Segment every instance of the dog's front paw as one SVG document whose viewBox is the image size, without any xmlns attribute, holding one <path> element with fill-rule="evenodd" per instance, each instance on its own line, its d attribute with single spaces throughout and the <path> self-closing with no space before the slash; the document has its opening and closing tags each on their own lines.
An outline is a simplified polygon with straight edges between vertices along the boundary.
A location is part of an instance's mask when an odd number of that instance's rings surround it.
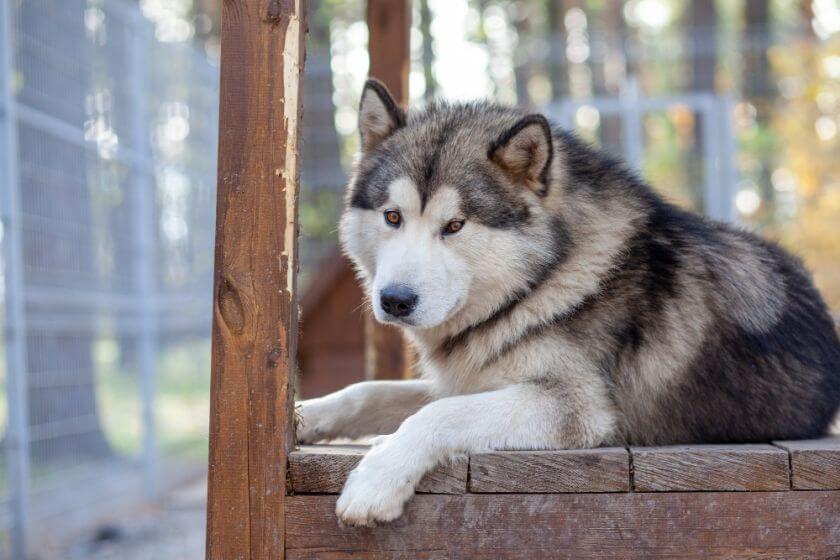
<svg viewBox="0 0 840 560">
<path fill-rule="evenodd" d="M 336 504 L 336 513 L 341 524 L 349 526 L 374 526 L 378 523 L 391 521 L 401 516 L 405 504 L 413 494 L 415 485 L 413 478 L 398 461 L 390 462 L 385 454 L 378 454 L 374 451 L 365 458 L 356 469 L 352 471 Z"/>
<path fill-rule="evenodd" d="M 333 430 L 334 423 L 333 411 L 323 399 L 308 399 L 296 403 L 295 409 L 297 442 L 301 444 L 309 444 L 334 437 Z"/>
<path fill-rule="evenodd" d="M 398 518 L 402 513 L 404 506 L 413 493 L 413 485 L 407 480 L 382 480 L 372 473 L 365 474 L 355 471 L 350 476 L 336 504 L 336 513 L 341 524 L 348 526 L 365 526 L 370 527 L 382 522 L 388 522 Z"/>
</svg>

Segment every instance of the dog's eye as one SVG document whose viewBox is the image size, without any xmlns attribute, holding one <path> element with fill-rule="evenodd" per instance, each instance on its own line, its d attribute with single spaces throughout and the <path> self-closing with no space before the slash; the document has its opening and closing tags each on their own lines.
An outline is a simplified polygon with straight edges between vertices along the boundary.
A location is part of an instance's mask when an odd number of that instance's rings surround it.
<svg viewBox="0 0 840 560">
<path fill-rule="evenodd" d="M 384 212 L 386 223 L 394 227 L 398 227 L 401 222 L 401 214 L 397 211 L 392 210 Z"/>
<path fill-rule="evenodd" d="M 445 227 L 443 233 L 445 235 L 449 235 L 454 234 L 458 232 L 463 228 L 464 222 L 463 220 L 453 220 L 448 223 Z"/>
</svg>

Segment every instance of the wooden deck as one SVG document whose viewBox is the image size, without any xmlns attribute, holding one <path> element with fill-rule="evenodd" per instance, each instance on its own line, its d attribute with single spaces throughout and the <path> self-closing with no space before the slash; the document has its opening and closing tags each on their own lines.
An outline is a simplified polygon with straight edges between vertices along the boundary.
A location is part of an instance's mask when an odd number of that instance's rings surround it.
<svg viewBox="0 0 840 560">
<path fill-rule="evenodd" d="M 402 519 L 373 529 L 339 528 L 334 512 L 335 501 L 346 478 L 365 452 L 364 446 L 304 446 L 290 454 L 286 525 L 287 558 L 529 558 L 674 558 L 687 557 L 840 558 L 840 437 L 819 440 L 750 445 L 709 445 L 658 447 L 605 448 L 590 450 L 496 452 L 465 457 L 426 476 Z"/>
</svg>

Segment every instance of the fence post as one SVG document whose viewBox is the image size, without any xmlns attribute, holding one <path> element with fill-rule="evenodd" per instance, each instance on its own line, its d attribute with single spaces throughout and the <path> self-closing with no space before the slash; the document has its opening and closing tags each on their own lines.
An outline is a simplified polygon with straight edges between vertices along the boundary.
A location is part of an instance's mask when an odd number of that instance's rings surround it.
<svg viewBox="0 0 840 560">
<path fill-rule="evenodd" d="M 8 424 L 6 442 L 12 517 L 11 541 L 13 558 L 26 559 L 29 553 L 29 516 L 30 470 L 26 333 L 22 232 L 19 192 L 17 119 L 14 85 L 14 40 L 12 34 L 13 11 L 12 2 L 3 1 L 0 5 L 0 91 L 2 95 L 2 121 L 0 141 L 0 182 L 0 201 L 3 225 L 3 253 L 5 273 L 5 296 L 6 310 L 5 343 L 6 347 Z"/>
<path fill-rule="evenodd" d="M 132 166 L 131 200 L 133 208 L 133 257 L 137 329 L 136 333 L 137 363 L 141 394 L 141 420 L 143 428 L 143 438 L 142 451 L 147 490 L 153 498 L 158 492 L 158 453 L 154 412 L 158 350 L 158 301 L 156 297 L 156 187 L 153 162 L 150 146 L 149 115 L 146 104 L 148 83 L 147 76 L 147 46 L 148 36 L 144 31 L 145 20 L 138 10 L 131 14 L 131 30 L 132 34 L 127 63 L 129 71 L 132 100 L 131 129 L 134 143 Z"/>
<path fill-rule="evenodd" d="M 213 314 L 210 439 L 208 484 L 207 559 L 282 559 L 284 555 L 287 456 L 294 443 L 293 386 L 298 329 L 298 307 L 296 291 L 298 220 L 299 146 L 302 106 L 301 90 L 306 22 L 306 0 L 226 0 L 222 5 L 222 33 L 218 177 Z"/>
<path fill-rule="evenodd" d="M 720 205 L 721 218 L 730 222 L 737 222 L 738 216 L 735 211 L 734 199 L 738 177 L 736 162 L 737 148 L 735 136 L 732 127 L 732 117 L 734 109 L 734 101 L 729 93 L 717 99 L 715 117 L 720 124 L 719 129 L 720 135 L 715 143 L 719 144 L 720 159 L 719 163 Z"/>
<path fill-rule="evenodd" d="M 622 122 L 623 143 L 626 160 L 633 169 L 641 173 L 643 160 L 644 146 L 644 132 L 643 111 L 640 101 L 641 96 L 639 83 L 635 77 L 629 77 L 620 93 L 620 104 L 623 123 Z"/>
</svg>

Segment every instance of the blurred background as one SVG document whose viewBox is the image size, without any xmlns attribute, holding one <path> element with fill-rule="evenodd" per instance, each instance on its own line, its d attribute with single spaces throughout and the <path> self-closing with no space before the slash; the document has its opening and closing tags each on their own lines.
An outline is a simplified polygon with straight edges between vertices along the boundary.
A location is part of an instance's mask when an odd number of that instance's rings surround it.
<svg viewBox="0 0 840 560">
<path fill-rule="evenodd" d="M 67 558 L 203 558 L 204 495 L 209 407 L 209 366 L 221 1 L 215 0 L 0 0 L 0 284 L 4 335 L 0 358 L 0 557 Z M 409 99 L 417 106 L 436 96 L 452 99 L 490 98 L 543 111 L 590 141 L 622 156 L 672 201 L 773 237 L 803 257 L 833 310 L 840 311 L 840 8 L 839 0 L 417 0 L 411 1 Z M 337 212 L 357 144 L 355 107 L 369 68 L 365 1 L 312 0 L 305 72 L 301 204 L 301 392 L 308 397 L 365 376 L 360 295 L 335 249 Z"/>
</svg>

